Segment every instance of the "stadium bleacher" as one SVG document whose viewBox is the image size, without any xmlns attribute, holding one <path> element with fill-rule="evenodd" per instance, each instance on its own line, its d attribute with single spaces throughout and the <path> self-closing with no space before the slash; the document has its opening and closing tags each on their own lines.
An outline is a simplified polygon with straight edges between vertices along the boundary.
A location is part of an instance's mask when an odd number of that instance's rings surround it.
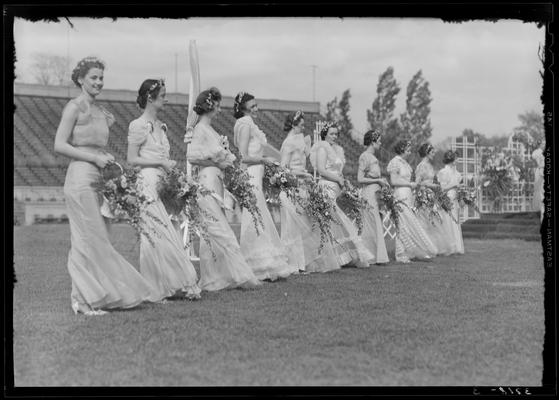
<svg viewBox="0 0 559 400">
<path fill-rule="evenodd" d="M 62 111 L 67 102 L 79 93 L 76 88 L 59 87 L 16 83 L 14 87 L 14 187 L 62 187 L 69 159 L 54 152 L 54 139 Z M 306 133 L 312 132 L 316 121 L 323 119 L 319 112 L 319 104 L 312 102 L 300 102 L 258 99 L 259 115 L 255 122 L 266 134 L 270 145 L 279 150 L 287 133 L 283 131 L 283 123 L 288 114 L 298 109 L 304 110 L 306 117 Z M 135 91 L 115 90 L 104 90 L 98 102 L 113 114 L 116 120 L 111 128 L 107 150 L 116 156 L 117 161 L 122 162 L 126 160 L 128 124 L 141 114 L 135 102 L 136 95 Z M 168 94 L 169 102 L 159 118 L 168 125 L 168 136 L 171 147 L 171 158 L 184 164 L 186 148 L 183 138 L 187 115 L 187 96 L 179 94 Z M 359 155 L 363 150 L 362 144 L 356 142 L 348 135 L 340 135 L 338 143 L 344 148 L 347 160 L 344 175 L 355 183 Z M 226 135 L 233 144 L 233 128 L 235 121 L 232 110 L 233 102 L 232 97 L 224 97 L 222 104 L 222 111 L 215 120 L 214 127 L 219 134 Z"/>
</svg>

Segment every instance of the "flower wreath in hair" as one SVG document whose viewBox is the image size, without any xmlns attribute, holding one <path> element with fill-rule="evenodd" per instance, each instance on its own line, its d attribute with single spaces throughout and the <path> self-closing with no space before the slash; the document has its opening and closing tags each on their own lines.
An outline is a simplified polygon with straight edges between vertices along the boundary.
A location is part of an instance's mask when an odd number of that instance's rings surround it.
<svg viewBox="0 0 559 400">
<path fill-rule="evenodd" d="M 152 92 L 159 87 L 163 87 L 165 86 L 165 82 L 163 78 L 161 78 L 159 79 L 151 85 L 147 92 L 148 96 L 149 97 L 150 97 Z"/>
<path fill-rule="evenodd" d="M 215 101 L 213 93 L 210 90 L 205 100 L 205 102 L 208 106 L 208 108 L 210 111 L 214 109 L 215 107 Z"/>
<path fill-rule="evenodd" d="M 93 56 L 88 56 L 81 60 L 80 61 L 77 66 L 79 68 L 88 63 L 99 63 L 103 65 L 104 66 L 105 65 L 104 61 L 103 61 L 97 57 Z"/>
<path fill-rule="evenodd" d="M 243 103 L 243 99 L 247 93 L 243 91 L 242 91 L 238 93 L 234 100 L 234 111 L 239 114 L 241 105 Z"/>
<path fill-rule="evenodd" d="M 374 130 L 371 134 L 371 139 L 373 143 L 377 142 L 381 136 L 381 134 L 379 130 Z"/>
<path fill-rule="evenodd" d="M 294 125 L 298 119 L 303 118 L 304 118 L 304 114 L 301 110 L 297 110 L 292 120 L 292 125 Z"/>
<path fill-rule="evenodd" d="M 426 149 L 426 153 L 424 154 L 429 154 L 434 148 L 434 146 L 430 144 L 429 143 Z"/>
<path fill-rule="evenodd" d="M 320 131 L 320 135 L 327 134 L 328 130 L 331 128 L 338 128 L 338 126 L 336 122 L 332 121 L 328 121 L 326 122 L 325 122 Z"/>
</svg>

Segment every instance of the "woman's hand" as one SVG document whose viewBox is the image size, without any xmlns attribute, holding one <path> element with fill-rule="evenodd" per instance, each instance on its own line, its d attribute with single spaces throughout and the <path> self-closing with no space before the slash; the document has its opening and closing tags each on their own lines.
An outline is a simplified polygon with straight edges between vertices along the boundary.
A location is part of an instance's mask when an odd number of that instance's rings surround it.
<svg viewBox="0 0 559 400">
<path fill-rule="evenodd" d="M 345 180 L 343 176 L 341 175 L 340 175 L 337 181 L 338 184 L 342 187 L 344 186 Z"/>
<path fill-rule="evenodd" d="M 380 178 L 379 180 L 379 184 L 387 187 L 390 187 L 390 185 L 388 181 L 384 178 Z"/>
<path fill-rule="evenodd" d="M 177 165 L 177 162 L 174 160 L 164 160 L 161 164 L 162 168 L 163 168 L 167 171 L 169 171 Z"/>
<path fill-rule="evenodd" d="M 413 189 L 417 187 L 419 185 L 415 182 L 410 182 L 410 187 Z"/>
<path fill-rule="evenodd" d="M 267 163 L 268 165 L 276 163 L 276 160 L 273 158 L 267 156 L 263 156 L 261 159 L 262 164 L 266 165 Z"/>
<path fill-rule="evenodd" d="M 102 169 L 103 168 L 108 164 L 114 162 L 115 159 L 113 155 L 108 153 L 103 153 L 101 154 L 97 154 L 95 157 L 94 162 L 98 167 Z"/>
</svg>

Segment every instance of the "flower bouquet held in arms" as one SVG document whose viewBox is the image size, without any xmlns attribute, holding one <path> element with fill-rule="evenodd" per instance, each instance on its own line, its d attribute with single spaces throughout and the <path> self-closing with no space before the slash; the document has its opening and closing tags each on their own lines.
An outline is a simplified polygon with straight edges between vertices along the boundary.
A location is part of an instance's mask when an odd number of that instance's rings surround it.
<svg viewBox="0 0 559 400">
<path fill-rule="evenodd" d="M 313 231 L 318 226 L 320 233 L 320 245 L 318 251 L 321 252 L 326 242 L 334 242 L 335 240 L 332 233 L 331 226 L 333 222 L 339 224 L 338 220 L 334 218 L 335 213 L 334 202 L 328 195 L 321 186 L 314 181 L 309 181 L 306 183 L 308 195 L 305 198 L 297 197 L 297 202 L 311 220 Z"/>
<path fill-rule="evenodd" d="M 417 213 L 419 212 L 423 212 L 427 213 L 431 224 L 435 225 L 436 221 L 443 222 L 440 214 L 438 211 L 439 206 L 437 202 L 437 198 L 435 194 L 435 191 L 430 188 L 423 186 L 419 185 L 413 190 L 414 196 L 414 202 L 413 211 Z"/>
<path fill-rule="evenodd" d="M 213 192 L 199 184 L 179 168 L 174 168 L 164 174 L 158 184 L 157 188 L 159 197 L 170 215 L 179 217 L 182 213 L 186 218 L 190 227 L 194 228 L 207 243 L 211 245 L 206 225 L 203 221 L 215 218 L 200 208 L 197 201 L 200 196 L 211 196 Z"/>
<path fill-rule="evenodd" d="M 148 233 L 143 214 L 159 223 L 164 224 L 159 218 L 152 213 L 146 210 L 146 207 L 154 201 L 143 193 L 141 189 L 140 167 L 130 168 L 124 168 L 116 162 L 112 162 L 103 168 L 100 180 L 93 184 L 93 188 L 103 197 L 112 215 L 117 218 L 121 218 L 135 229 L 138 236 L 144 235 L 153 246 L 154 244 L 150 234 L 158 234 L 154 231 Z"/>
<path fill-rule="evenodd" d="M 457 200 L 460 207 L 468 206 L 473 208 L 478 214 L 480 211 L 477 205 L 477 190 L 473 187 L 459 186 L 457 189 Z"/>
<path fill-rule="evenodd" d="M 483 170 L 482 185 L 482 191 L 483 189 L 489 199 L 494 202 L 494 208 L 498 209 L 498 204 L 503 196 L 505 196 L 511 192 L 513 183 L 509 171 L 506 167 L 498 165 L 489 165 Z"/>
<path fill-rule="evenodd" d="M 347 180 L 345 180 L 340 196 L 336 200 L 338 205 L 342 210 L 351 220 L 355 221 L 359 234 L 361 234 L 363 227 L 363 223 L 362 212 L 366 211 L 372 207 L 363 196 L 362 198 L 360 191 Z"/>
<path fill-rule="evenodd" d="M 377 200 L 379 207 L 379 212 L 384 214 L 388 214 L 395 228 L 397 232 L 399 228 L 399 213 L 402 211 L 401 204 L 405 204 L 400 200 L 396 200 L 394 197 L 393 191 L 390 187 L 382 186 L 381 189 L 376 192 L 377 196 Z"/>
<path fill-rule="evenodd" d="M 241 208 L 242 209 L 247 209 L 251 215 L 254 223 L 257 234 L 259 234 L 259 224 L 264 230 L 264 227 L 261 213 L 257 205 L 257 200 L 253 190 L 255 186 L 250 183 L 250 175 L 240 167 L 240 158 L 237 158 L 234 162 L 232 166 L 227 167 L 224 171 L 224 184 L 226 188 L 232 195 Z"/>
<path fill-rule="evenodd" d="M 297 193 L 298 182 L 297 177 L 285 168 L 280 166 L 280 164 L 275 162 L 270 164 L 265 165 L 264 170 L 263 189 L 267 202 L 280 205 L 281 204 L 280 197 L 280 192 L 285 192 L 288 198 L 295 202 Z"/>
</svg>

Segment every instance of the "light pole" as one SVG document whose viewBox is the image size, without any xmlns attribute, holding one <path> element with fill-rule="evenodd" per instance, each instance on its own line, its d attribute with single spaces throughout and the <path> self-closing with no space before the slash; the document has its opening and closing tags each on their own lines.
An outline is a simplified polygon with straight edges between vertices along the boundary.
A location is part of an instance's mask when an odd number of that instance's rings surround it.
<svg viewBox="0 0 559 400">
<path fill-rule="evenodd" d="M 316 81 L 316 69 L 319 67 L 316 65 L 311 65 L 312 71 L 313 92 L 313 98 L 312 96 L 313 102 L 316 101 L 316 95 L 315 91 L 316 87 L 315 83 Z"/>
<path fill-rule="evenodd" d="M 175 93 L 178 93 L 178 53 L 175 53 Z"/>
</svg>

